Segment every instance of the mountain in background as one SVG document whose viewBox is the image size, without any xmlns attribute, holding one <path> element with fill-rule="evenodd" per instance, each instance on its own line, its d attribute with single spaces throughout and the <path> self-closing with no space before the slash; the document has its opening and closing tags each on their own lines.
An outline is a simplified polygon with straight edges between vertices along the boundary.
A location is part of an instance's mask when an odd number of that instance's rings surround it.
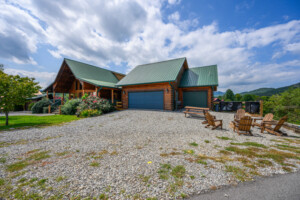
<svg viewBox="0 0 300 200">
<path fill-rule="evenodd" d="M 251 91 L 240 93 L 242 95 L 248 94 L 252 94 L 260 96 L 271 96 L 275 94 L 279 94 L 287 90 L 291 87 L 293 88 L 297 88 L 300 87 L 300 82 L 289 86 L 277 88 L 261 88 Z"/>
<path fill-rule="evenodd" d="M 222 96 L 226 93 L 224 92 L 218 91 L 214 91 L 216 92 L 213 92 L 213 96 L 215 97 Z"/>
</svg>

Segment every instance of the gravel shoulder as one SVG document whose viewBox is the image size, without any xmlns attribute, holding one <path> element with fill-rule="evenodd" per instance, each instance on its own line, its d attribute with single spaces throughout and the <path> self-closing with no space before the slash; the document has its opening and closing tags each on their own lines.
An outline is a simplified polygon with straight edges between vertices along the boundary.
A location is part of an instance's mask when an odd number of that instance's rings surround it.
<svg viewBox="0 0 300 200">
<path fill-rule="evenodd" d="M 300 138 L 296 134 L 284 129 L 289 137 L 279 137 L 267 134 L 261 134 L 259 129 L 253 128 L 253 136 L 239 136 L 229 128 L 229 122 L 233 120 L 233 113 L 211 113 L 219 119 L 223 119 L 224 130 L 217 129 L 213 131 L 202 124 L 204 118 L 185 118 L 183 113 L 175 112 L 146 111 L 138 110 L 125 110 L 96 117 L 83 119 L 58 126 L 0 132 L 0 177 L 3 181 L 0 195 L 11 198 L 16 190 L 24 195 L 34 194 L 46 198 L 54 198 L 89 197 L 117 199 L 144 199 L 148 198 L 167 199 L 184 198 L 226 185 L 235 185 L 241 182 L 251 180 L 259 176 L 267 176 L 298 171 L 300 167 Z"/>
</svg>

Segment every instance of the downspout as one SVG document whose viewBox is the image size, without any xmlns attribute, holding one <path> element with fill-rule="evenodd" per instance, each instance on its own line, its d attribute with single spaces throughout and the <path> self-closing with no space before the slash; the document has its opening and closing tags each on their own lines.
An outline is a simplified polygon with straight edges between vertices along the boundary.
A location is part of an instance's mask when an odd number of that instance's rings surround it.
<svg viewBox="0 0 300 200">
<path fill-rule="evenodd" d="M 174 105 L 173 112 L 175 109 L 176 106 L 177 108 L 177 103 L 175 99 L 175 95 L 176 97 L 175 93 L 175 89 L 171 83 L 170 81 L 169 84 L 171 87 L 173 91 L 173 95 L 174 99 L 173 101 Z"/>
<path fill-rule="evenodd" d="M 213 110 L 214 108 L 213 100 L 214 96 L 214 92 L 213 94 L 214 90 L 214 86 L 211 86 L 212 92 L 211 91 L 212 97 L 210 98 L 211 104 L 211 108 L 209 109 Z"/>
</svg>

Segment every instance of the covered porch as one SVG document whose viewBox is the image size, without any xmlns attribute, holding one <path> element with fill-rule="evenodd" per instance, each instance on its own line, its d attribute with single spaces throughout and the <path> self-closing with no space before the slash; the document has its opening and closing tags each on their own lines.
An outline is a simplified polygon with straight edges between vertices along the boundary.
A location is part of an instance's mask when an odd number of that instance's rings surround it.
<svg viewBox="0 0 300 200">
<path fill-rule="evenodd" d="M 115 86 L 115 83 L 109 82 L 104 78 L 107 76 L 113 76 L 110 78 L 118 80 L 115 75 L 111 74 L 102 75 L 101 80 L 95 80 L 98 76 L 96 73 L 99 73 L 100 77 L 102 73 L 107 73 L 107 71 L 101 71 L 101 74 L 98 71 L 101 68 L 97 68 L 96 72 L 91 72 L 87 75 L 87 66 L 82 67 L 74 66 L 74 63 L 69 63 L 64 61 L 60 69 L 54 82 L 44 89 L 46 93 L 47 99 L 52 92 L 53 97 L 53 104 L 56 100 L 61 99 L 62 104 L 64 103 L 65 99 L 69 99 L 80 98 L 86 94 L 98 96 L 100 98 L 104 98 L 108 100 L 114 105 L 117 101 L 121 101 L 121 89 Z M 68 65 L 72 64 L 72 68 Z M 95 70 L 95 66 L 91 69 Z M 96 78 L 91 75 L 96 75 Z"/>
</svg>

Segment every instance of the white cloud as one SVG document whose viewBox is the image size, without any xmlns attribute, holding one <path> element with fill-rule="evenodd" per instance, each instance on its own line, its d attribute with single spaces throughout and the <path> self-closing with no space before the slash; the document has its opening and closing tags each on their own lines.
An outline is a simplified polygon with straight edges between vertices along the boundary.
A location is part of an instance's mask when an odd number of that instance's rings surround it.
<svg viewBox="0 0 300 200">
<path fill-rule="evenodd" d="M 1 0 L 0 5 L 1 9 L 0 16 L 0 40 L 1 44 L 0 51 L 0 58 L 10 59 L 15 62 L 19 64 L 24 64 L 26 63 L 35 65 L 36 63 L 30 55 L 30 53 L 33 53 L 37 51 L 37 45 L 43 41 L 45 32 L 39 23 L 38 20 L 33 17 L 27 12 L 12 5 L 4 3 Z"/>
<path fill-rule="evenodd" d="M 43 88 L 44 88 L 50 84 L 51 83 L 52 83 L 55 78 L 57 73 L 50 72 L 32 71 L 23 70 L 10 68 L 5 68 L 4 72 L 8 74 L 14 75 L 18 75 L 24 77 L 26 76 L 31 78 L 35 78 L 38 83 L 39 81 L 39 85 Z"/>
<path fill-rule="evenodd" d="M 168 19 L 171 21 L 178 21 L 180 19 L 180 15 L 178 11 L 175 12 L 168 16 Z"/>
<path fill-rule="evenodd" d="M 181 0 L 168 0 L 168 3 L 172 5 L 176 4 L 180 4 Z"/>
<path fill-rule="evenodd" d="M 2 3 L 1 6 L 5 6 L 6 12 L 0 14 L 0 40 L 1 36 L 12 44 L 16 43 L 15 47 L 8 51 L 1 46 L 0 51 L 11 52 L 4 56 L 16 62 L 36 62 L 29 56 L 38 50 L 38 44 L 45 43 L 55 47 L 51 50 L 48 50 L 53 57 L 57 58 L 68 57 L 83 60 L 106 68 L 109 63 L 119 64 L 126 61 L 129 66 L 127 72 L 137 65 L 177 57 L 187 56 L 190 67 L 214 64 L 218 64 L 220 89 L 230 87 L 237 91 L 242 91 L 247 88 L 256 88 L 262 85 L 274 82 L 274 76 L 280 81 L 286 81 L 281 75 L 291 73 L 291 79 L 298 80 L 293 74 L 300 76 L 298 68 L 289 69 L 289 72 L 284 72 L 291 63 L 275 63 L 276 58 L 290 52 L 299 55 L 299 42 L 295 39 L 300 37 L 300 20 L 295 20 L 282 24 L 265 27 L 260 29 L 240 30 L 223 32 L 219 31 L 217 22 L 200 27 L 197 18 L 182 21 L 179 12 L 175 12 L 168 16 L 169 22 L 163 22 L 162 6 L 163 0 L 144 1 L 140 0 L 132 1 L 126 0 L 104 1 L 82 1 L 78 0 L 68 1 L 24 0 L 23 2 L 10 0 L 14 5 Z M 275 44 L 279 47 L 270 59 L 263 63 L 258 63 L 253 58 L 256 54 L 255 49 L 264 47 Z M 181 1 L 169 0 L 169 4 L 177 4 Z M 240 8 L 246 9 L 252 5 L 242 4 Z M 273 75 L 265 79 L 261 72 Z"/>
</svg>

